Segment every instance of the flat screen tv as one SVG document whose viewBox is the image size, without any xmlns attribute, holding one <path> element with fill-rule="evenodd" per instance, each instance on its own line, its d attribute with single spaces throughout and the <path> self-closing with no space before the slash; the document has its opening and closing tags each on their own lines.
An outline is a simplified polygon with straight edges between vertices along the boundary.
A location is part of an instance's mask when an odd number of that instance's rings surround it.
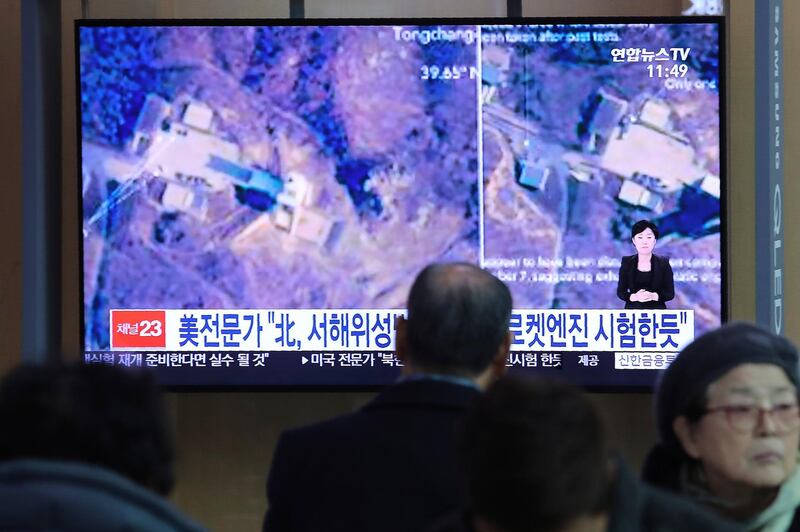
<svg viewBox="0 0 800 532">
<path fill-rule="evenodd" d="M 86 362 L 151 367 L 170 386 L 371 387 L 393 382 L 402 370 L 393 353 L 394 325 L 415 275 L 430 262 L 465 261 L 483 266 L 508 284 L 513 295 L 511 370 L 555 375 L 589 388 L 635 390 L 649 387 L 685 343 L 725 320 L 725 271 L 724 26 L 722 17 L 668 18 L 424 20 L 361 20 L 79 21 L 76 26 L 80 134 L 83 354 Z M 658 268 L 640 272 L 631 230 L 639 219 L 655 224 Z M 643 296 L 635 289 L 655 276 L 663 289 Z M 660 297 L 658 305 L 626 305 L 634 292 L 640 303 Z"/>
</svg>

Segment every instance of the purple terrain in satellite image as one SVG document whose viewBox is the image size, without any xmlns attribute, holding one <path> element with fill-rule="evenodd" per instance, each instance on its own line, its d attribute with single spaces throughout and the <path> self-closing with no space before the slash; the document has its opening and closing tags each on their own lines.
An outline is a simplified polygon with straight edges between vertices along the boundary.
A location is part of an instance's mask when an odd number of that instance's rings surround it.
<svg viewBox="0 0 800 532">
<path fill-rule="evenodd" d="M 86 349 L 107 349 L 109 308 L 401 308 L 414 275 L 428 262 L 457 260 L 478 263 L 480 255 L 477 46 L 474 27 L 465 36 L 445 27 L 430 41 L 429 33 L 413 27 L 83 27 L 80 31 L 85 337 Z M 430 69 L 439 65 L 472 65 L 447 76 L 430 76 Z"/>
</svg>

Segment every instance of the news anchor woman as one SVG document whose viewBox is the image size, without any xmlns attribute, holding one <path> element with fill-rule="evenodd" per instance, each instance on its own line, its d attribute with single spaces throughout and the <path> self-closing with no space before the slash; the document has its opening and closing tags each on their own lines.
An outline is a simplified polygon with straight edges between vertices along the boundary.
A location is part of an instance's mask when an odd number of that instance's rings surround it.
<svg viewBox="0 0 800 532">
<path fill-rule="evenodd" d="M 638 252 L 634 255 L 622 257 L 617 290 L 618 297 L 625 302 L 625 309 L 666 309 L 666 302 L 674 299 L 674 289 L 673 274 L 668 258 L 653 254 L 659 234 L 658 229 L 652 222 L 645 220 L 640 220 L 633 225 L 631 232 L 632 243 Z"/>
</svg>

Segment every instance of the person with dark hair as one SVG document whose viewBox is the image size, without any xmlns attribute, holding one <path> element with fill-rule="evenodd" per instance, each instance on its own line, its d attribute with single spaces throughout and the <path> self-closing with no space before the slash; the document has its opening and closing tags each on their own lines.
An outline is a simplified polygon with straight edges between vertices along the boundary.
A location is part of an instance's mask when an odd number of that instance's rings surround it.
<svg viewBox="0 0 800 532">
<path fill-rule="evenodd" d="M 636 254 L 622 258 L 618 276 L 617 296 L 624 301 L 626 309 L 666 309 L 666 302 L 674 299 L 674 288 L 673 273 L 667 257 L 653 254 L 659 234 L 658 228 L 651 222 L 647 220 L 640 220 L 633 225 L 631 232 L 631 239 L 636 250 Z"/>
<path fill-rule="evenodd" d="M 632 475 L 621 459 L 615 458 L 609 453 L 601 420 L 588 399 L 579 390 L 569 385 L 545 379 L 527 380 L 505 377 L 494 384 L 478 402 L 465 419 L 459 447 L 468 483 L 470 505 L 467 511 L 446 518 L 429 530 L 437 532 L 709 532 L 734 531 L 736 527 L 705 513 L 690 503 L 642 484 Z"/>
<path fill-rule="evenodd" d="M 0 384 L 0 530 L 164 531 L 196 531 L 202 530 L 163 500 L 173 487 L 174 448 L 167 426 L 161 396 L 153 377 L 147 372 L 123 369 L 105 365 L 77 365 L 73 366 L 22 366 L 9 373 Z"/>
<path fill-rule="evenodd" d="M 309 427 L 289 431 L 280 436 L 267 482 L 268 508 L 263 529 L 269 532 L 294 531 L 401 532 L 418 531 L 442 514 L 453 510 L 465 502 L 454 452 L 456 423 L 485 387 L 505 371 L 510 344 L 509 326 L 512 304 L 510 292 L 502 282 L 474 265 L 460 263 L 428 265 L 416 278 L 408 296 L 408 317 L 396 322 L 396 357 L 403 362 L 402 377 L 355 413 Z"/>
<path fill-rule="evenodd" d="M 700 337 L 686 347 L 663 373 L 657 386 L 655 405 L 660 441 L 651 451 L 644 465 L 643 478 L 650 483 L 684 495 L 742 523 L 746 531 L 779 532 L 800 530 L 800 472 L 797 462 L 800 439 L 800 414 L 798 410 L 798 352 L 791 343 L 752 324 L 739 322 L 726 325 Z"/>
</svg>

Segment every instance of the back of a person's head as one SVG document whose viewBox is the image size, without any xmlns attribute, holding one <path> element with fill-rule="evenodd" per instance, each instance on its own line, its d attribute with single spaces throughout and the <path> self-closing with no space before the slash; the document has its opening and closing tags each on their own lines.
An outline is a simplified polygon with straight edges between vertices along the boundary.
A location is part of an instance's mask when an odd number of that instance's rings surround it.
<svg viewBox="0 0 800 532">
<path fill-rule="evenodd" d="M 464 263 L 430 264 L 417 277 L 411 288 L 408 300 L 408 336 L 409 356 L 418 367 L 433 371 L 448 373 L 479 374 L 488 367 L 507 336 L 512 306 L 510 291 L 505 284 L 489 273 L 473 265 Z"/>
<path fill-rule="evenodd" d="M 609 499 L 611 477 L 602 424 L 595 410 L 582 393 L 569 385 L 541 379 L 529 380 L 506 377 L 496 382 L 477 403 L 465 422 L 461 445 L 462 456 L 467 473 L 474 515 L 490 523 L 504 532 L 556 532 L 579 518 L 597 515 L 606 510 Z"/>
<path fill-rule="evenodd" d="M 79 462 L 107 468 L 161 494 L 167 494 L 173 486 L 174 449 L 166 423 L 161 394 L 151 374 L 137 370 L 131 371 L 104 365 L 77 365 L 73 366 L 21 366 L 7 375 L 0 384 L 0 460 L 37 459 Z"/>
</svg>

